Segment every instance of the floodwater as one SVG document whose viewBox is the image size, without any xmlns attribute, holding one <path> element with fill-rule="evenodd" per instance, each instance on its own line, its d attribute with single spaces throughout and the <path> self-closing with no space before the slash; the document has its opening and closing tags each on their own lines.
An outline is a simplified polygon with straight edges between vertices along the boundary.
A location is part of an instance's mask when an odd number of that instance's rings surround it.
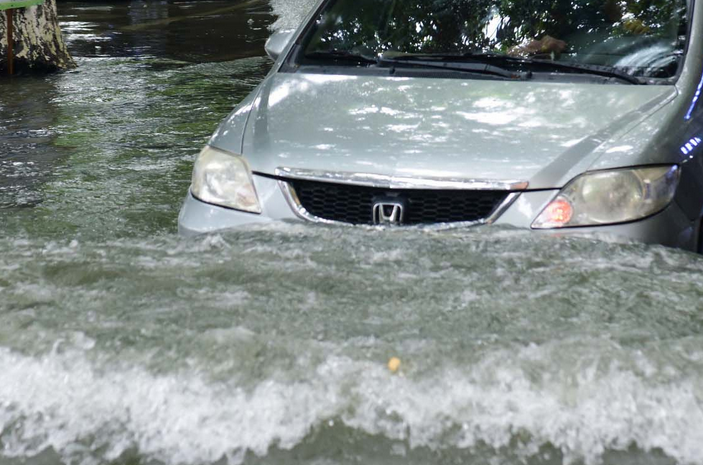
<svg viewBox="0 0 703 465">
<path fill-rule="evenodd" d="M 703 464 L 703 259 L 686 252 L 638 244 L 618 244 L 591 238 L 551 238 L 511 229 L 393 230 L 312 226 L 292 223 L 250 227 L 188 240 L 175 235 L 177 210 L 187 189 L 192 160 L 219 120 L 265 76 L 271 63 L 260 55 L 270 27 L 283 27 L 305 12 L 306 2 L 186 2 L 59 3 L 59 10 L 78 69 L 61 75 L 0 80 L 0 465 L 113 464 L 556 464 Z M 402 360 L 396 374 L 386 367 L 390 356 Z"/>
</svg>

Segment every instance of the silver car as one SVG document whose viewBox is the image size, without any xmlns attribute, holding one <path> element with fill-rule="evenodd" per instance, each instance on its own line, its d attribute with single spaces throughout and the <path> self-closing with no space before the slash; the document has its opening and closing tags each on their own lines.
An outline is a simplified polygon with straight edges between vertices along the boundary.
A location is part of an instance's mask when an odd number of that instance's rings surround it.
<svg viewBox="0 0 703 465">
<path fill-rule="evenodd" d="M 536 3 L 525 0 L 321 0 L 297 30 L 275 32 L 266 44 L 267 53 L 276 60 L 270 74 L 222 123 L 195 162 L 191 187 L 179 216 L 179 231 L 186 236 L 251 223 L 291 219 L 309 222 L 405 226 L 431 224 L 464 226 L 498 224 L 562 233 L 597 232 L 701 252 L 703 203 L 703 102 L 703 4 L 698 0 L 563 0 Z"/>
</svg>

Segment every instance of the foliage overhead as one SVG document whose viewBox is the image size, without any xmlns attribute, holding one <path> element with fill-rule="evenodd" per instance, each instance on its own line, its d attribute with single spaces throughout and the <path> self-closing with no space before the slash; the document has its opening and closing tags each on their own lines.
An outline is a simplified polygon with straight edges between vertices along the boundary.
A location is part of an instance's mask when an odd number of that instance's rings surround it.
<svg viewBox="0 0 703 465">
<path fill-rule="evenodd" d="M 336 0 L 326 9 L 318 20 L 318 27 L 311 44 L 317 50 L 353 50 L 377 53 L 391 50 L 409 53 L 454 53 L 479 50 L 505 51 L 545 36 L 554 37 L 567 42 L 572 49 L 602 42 L 612 38 L 627 37 L 662 38 L 675 42 L 685 29 L 687 9 L 685 0 Z"/>
</svg>

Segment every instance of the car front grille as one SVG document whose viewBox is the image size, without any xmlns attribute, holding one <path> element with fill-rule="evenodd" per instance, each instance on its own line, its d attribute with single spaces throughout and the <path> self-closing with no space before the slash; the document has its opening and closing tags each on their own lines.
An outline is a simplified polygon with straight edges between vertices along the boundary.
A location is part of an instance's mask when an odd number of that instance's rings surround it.
<svg viewBox="0 0 703 465">
<path fill-rule="evenodd" d="M 285 179 L 294 191 L 300 204 L 309 214 L 322 219 L 354 224 L 374 224 L 373 210 L 376 202 L 396 199 L 405 205 L 405 216 L 402 223 L 409 225 L 456 222 L 473 222 L 485 220 L 504 202 L 510 193 L 506 191 L 474 190 L 387 189 L 383 188 L 294 179 Z"/>
</svg>

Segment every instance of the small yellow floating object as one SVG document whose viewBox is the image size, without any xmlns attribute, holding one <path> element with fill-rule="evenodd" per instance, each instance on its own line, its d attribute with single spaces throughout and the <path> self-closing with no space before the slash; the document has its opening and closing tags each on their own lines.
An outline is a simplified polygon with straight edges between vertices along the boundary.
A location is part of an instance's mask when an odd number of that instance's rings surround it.
<svg viewBox="0 0 703 465">
<path fill-rule="evenodd" d="M 401 365 L 401 363 L 400 359 L 396 357 L 391 357 L 393 358 L 390 358 L 387 365 L 389 370 L 394 373 L 396 373 L 399 369 Z"/>
</svg>

